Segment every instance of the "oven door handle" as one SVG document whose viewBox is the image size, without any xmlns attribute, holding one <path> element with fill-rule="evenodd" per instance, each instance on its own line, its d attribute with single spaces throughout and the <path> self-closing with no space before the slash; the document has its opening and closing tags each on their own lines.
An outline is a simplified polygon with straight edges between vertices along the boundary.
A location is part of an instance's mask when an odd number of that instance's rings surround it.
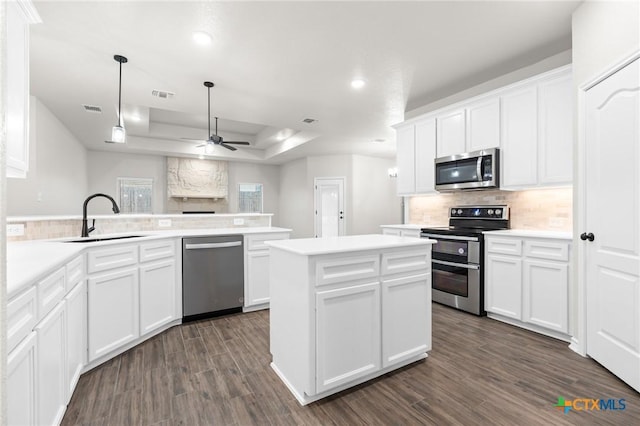
<svg viewBox="0 0 640 426">
<path fill-rule="evenodd" d="M 462 268 L 469 269 L 477 270 L 481 267 L 479 265 L 469 264 L 463 264 L 445 261 L 434 259 L 432 259 L 432 263 L 436 264 Z"/>
<path fill-rule="evenodd" d="M 439 234 L 431 234 L 426 232 L 422 232 L 420 237 L 425 237 L 432 238 L 438 240 L 451 240 L 468 241 L 472 241 L 477 242 L 479 238 L 475 237 L 470 237 L 453 235 Z"/>
</svg>

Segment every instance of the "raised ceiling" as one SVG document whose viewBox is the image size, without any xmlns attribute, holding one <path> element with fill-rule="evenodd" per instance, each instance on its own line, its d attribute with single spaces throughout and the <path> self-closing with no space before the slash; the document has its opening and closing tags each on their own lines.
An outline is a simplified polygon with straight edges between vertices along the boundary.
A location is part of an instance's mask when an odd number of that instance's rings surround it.
<svg viewBox="0 0 640 426">
<path fill-rule="evenodd" d="M 570 48 L 571 15 L 579 1 L 530 1 L 372 2 L 304 1 L 298 2 L 108 1 L 34 1 L 43 23 L 31 26 L 31 90 L 88 149 L 194 157 L 203 150 L 180 138 L 207 138 L 207 96 L 203 81 L 210 80 L 216 84 L 211 91 L 211 115 L 220 117 L 219 132 L 226 140 L 249 140 L 253 146 L 232 152 L 218 146 L 212 158 L 280 163 L 308 155 L 351 153 L 384 156 L 395 156 L 395 136 L 391 125 L 402 121 L 407 106 L 414 108 L 449 94 L 522 67 Z M 118 64 L 113 59 L 114 53 L 128 57 L 129 62 L 123 65 L 122 98 L 128 142 L 125 146 L 104 143 L 117 119 Z M 213 37 L 209 45 L 197 45 L 192 38 L 193 31 L 205 31 Z M 350 81 L 362 77 L 367 83 L 360 91 L 351 88 Z M 102 106 L 103 114 L 87 113 L 82 104 Z M 171 98 L 152 96 L 154 89 L 175 93 Z M 310 124 L 302 122 L 306 117 L 318 120 Z"/>
</svg>

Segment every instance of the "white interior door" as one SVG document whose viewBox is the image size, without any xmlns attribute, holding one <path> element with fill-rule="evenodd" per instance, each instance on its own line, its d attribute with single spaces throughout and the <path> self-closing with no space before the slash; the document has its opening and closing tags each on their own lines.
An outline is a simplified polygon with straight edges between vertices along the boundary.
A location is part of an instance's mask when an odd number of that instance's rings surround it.
<svg viewBox="0 0 640 426">
<path fill-rule="evenodd" d="M 586 171 L 585 200 L 586 204 L 585 233 L 581 235 L 585 245 L 587 337 L 587 354 L 640 392 L 640 222 L 639 218 L 640 194 L 640 60 L 636 60 L 588 90 L 585 96 L 586 108 L 585 113 Z"/>
<path fill-rule="evenodd" d="M 315 217 L 315 237 L 328 237 L 345 235 L 344 185 L 346 179 L 342 177 L 336 178 L 315 178 L 314 182 Z"/>
</svg>

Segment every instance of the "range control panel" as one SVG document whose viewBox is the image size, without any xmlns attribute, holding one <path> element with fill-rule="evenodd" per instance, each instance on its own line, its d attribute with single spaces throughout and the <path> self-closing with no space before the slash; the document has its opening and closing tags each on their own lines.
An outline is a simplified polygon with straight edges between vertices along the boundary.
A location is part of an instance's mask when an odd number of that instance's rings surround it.
<svg viewBox="0 0 640 426">
<path fill-rule="evenodd" d="M 459 219 L 494 219 L 505 220 L 509 219 L 509 208 L 505 205 L 498 205 L 496 206 L 466 206 L 452 207 L 449 212 L 449 217 Z"/>
</svg>

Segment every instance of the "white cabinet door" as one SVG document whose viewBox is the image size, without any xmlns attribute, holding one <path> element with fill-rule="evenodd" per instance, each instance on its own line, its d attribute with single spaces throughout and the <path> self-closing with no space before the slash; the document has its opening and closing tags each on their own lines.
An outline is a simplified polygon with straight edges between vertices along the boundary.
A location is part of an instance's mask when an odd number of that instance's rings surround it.
<svg viewBox="0 0 640 426">
<path fill-rule="evenodd" d="M 435 192 L 434 186 L 435 182 L 435 173 L 434 160 L 436 157 L 436 122 L 435 118 L 431 118 L 416 123 L 415 128 L 415 191 L 418 193 L 431 193 Z"/>
<path fill-rule="evenodd" d="M 316 391 L 319 393 L 336 387 L 372 373 L 381 367 L 381 341 L 380 282 L 316 292 Z"/>
<path fill-rule="evenodd" d="M 7 176 L 25 178 L 28 170 L 29 159 L 29 24 L 27 16 L 19 3 L 15 2 L 6 2 L 6 72 L 6 133 L 7 143 L 6 154 Z"/>
<path fill-rule="evenodd" d="M 175 309 L 176 280 L 175 259 L 167 259 L 162 261 L 140 265 L 140 335 L 144 335 L 173 320 L 176 318 Z"/>
<path fill-rule="evenodd" d="M 501 180 L 501 187 L 506 188 L 510 187 L 535 186 L 537 182 L 538 156 L 537 151 L 537 92 L 535 86 L 524 87 L 505 94 L 501 98 L 502 105 L 501 114 L 502 143 L 501 156 L 502 171 Z"/>
<path fill-rule="evenodd" d="M 437 117 L 437 157 L 441 157 L 459 154 L 466 152 L 465 119 L 465 110 L 462 109 L 453 111 Z"/>
<path fill-rule="evenodd" d="M 466 151 L 470 152 L 490 148 L 500 147 L 500 99 L 497 97 L 486 99 L 473 103 L 467 107 L 467 144 Z"/>
<path fill-rule="evenodd" d="M 127 343 L 136 339 L 139 335 L 139 315 L 138 266 L 90 277 L 88 281 L 89 351 L 89 361 L 92 361 Z"/>
<path fill-rule="evenodd" d="M 567 184 L 572 182 L 573 132 L 573 99 L 571 74 L 566 74 L 559 78 L 541 82 L 538 86 L 538 107 L 539 131 L 538 135 L 539 151 L 539 184 Z"/>
<path fill-rule="evenodd" d="M 66 385 L 68 391 L 66 404 L 70 399 L 72 394 L 79 379 L 82 369 L 86 363 L 87 345 L 87 289 L 86 282 L 82 279 L 65 298 L 66 310 L 66 326 L 67 366 L 66 370 L 67 374 Z"/>
<path fill-rule="evenodd" d="M 566 263 L 538 260 L 524 259 L 523 292 L 523 320 L 543 327 L 564 333 L 568 333 L 568 288 L 569 278 L 568 267 Z"/>
<path fill-rule="evenodd" d="M 431 300 L 431 283 L 429 273 L 414 276 L 382 281 L 382 368 L 404 361 L 413 356 L 424 353 L 431 349 L 431 303 L 424 303 Z"/>
<path fill-rule="evenodd" d="M 487 254 L 486 261 L 485 298 L 485 307 L 486 311 L 502 315 L 508 317 L 520 320 L 522 319 L 522 262 L 520 258 L 490 254 Z"/>
<path fill-rule="evenodd" d="M 35 328 L 37 339 L 37 361 L 36 365 L 37 381 L 37 424 L 46 425 L 60 424 L 65 411 L 67 401 L 66 374 L 66 346 L 65 323 L 65 302 L 60 302 Z"/>
<path fill-rule="evenodd" d="M 397 228 L 386 227 L 382 227 L 382 234 L 384 235 L 388 235 L 401 236 L 401 230 Z"/>
<path fill-rule="evenodd" d="M 398 195 L 415 194 L 415 146 L 414 142 L 415 138 L 415 127 L 412 125 L 396 129 L 397 163 L 398 174 L 397 179 L 397 191 Z"/>
<path fill-rule="evenodd" d="M 7 361 L 7 382 L 6 387 L 7 425 L 36 425 L 36 419 L 36 332 L 31 332 L 13 351 L 8 354 Z"/>
<path fill-rule="evenodd" d="M 251 306 L 269 303 L 270 299 L 269 282 L 269 250 L 259 250 L 257 251 L 247 252 L 246 260 L 247 262 L 247 294 L 245 294 L 245 306 Z"/>
</svg>

